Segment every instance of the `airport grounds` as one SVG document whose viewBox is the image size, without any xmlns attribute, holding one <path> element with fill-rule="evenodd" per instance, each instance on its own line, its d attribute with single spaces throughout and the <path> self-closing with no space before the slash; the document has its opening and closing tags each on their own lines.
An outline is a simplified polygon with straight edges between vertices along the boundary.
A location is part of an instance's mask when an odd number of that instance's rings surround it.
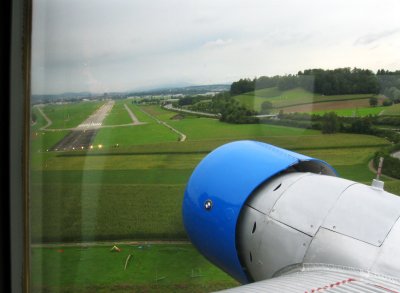
<svg viewBox="0 0 400 293">
<path fill-rule="evenodd" d="M 367 184 L 376 176 L 370 162 L 376 152 L 392 144 L 389 140 L 378 136 L 345 133 L 323 134 L 318 130 L 289 127 L 262 123 L 254 124 L 229 124 L 216 119 L 178 113 L 164 109 L 160 105 L 138 104 L 132 99 L 117 99 L 102 122 L 88 122 L 89 118 L 110 100 L 84 101 L 65 103 L 36 105 L 32 107 L 32 114 L 35 118 L 31 125 L 30 186 L 31 283 L 32 292 L 206 292 L 237 286 L 237 282 L 202 257 L 190 243 L 184 230 L 181 214 L 181 206 L 186 183 L 197 164 L 213 149 L 228 142 L 247 139 L 261 141 L 326 161 L 334 167 L 341 177 Z M 334 109 L 340 116 L 357 111 L 360 115 L 377 114 L 387 111 L 395 115 L 400 114 L 398 107 L 380 109 L 368 107 L 368 95 L 338 97 L 311 108 L 320 113 Z M 274 106 L 303 111 L 319 98 L 300 105 L 295 105 L 298 97 L 304 98 L 304 93 L 293 91 L 288 99 L 294 102 Z M 400 195 L 400 180 L 384 176 L 385 190 Z M 259 110 L 265 92 L 251 99 L 247 106 Z M 238 101 L 249 101 L 239 96 Z"/>
</svg>

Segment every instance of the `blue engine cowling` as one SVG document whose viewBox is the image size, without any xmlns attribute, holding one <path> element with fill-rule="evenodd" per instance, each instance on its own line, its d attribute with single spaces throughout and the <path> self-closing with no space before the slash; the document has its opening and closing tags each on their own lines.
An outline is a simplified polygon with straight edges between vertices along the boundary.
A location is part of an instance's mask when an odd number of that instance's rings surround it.
<svg viewBox="0 0 400 293">
<path fill-rule="evenodd" d="M 250 281 L 238 258 L 236 239 L 236 231 L 238 219 L 242 208 L 248 198 L 260 185 L 278 174 L 289 171 L 309 172 L 336 176 L 335 170 L 325 162 L 268 144 L 254 141 L 238 141 L 223 145 L 213 151 L 204 158 L 195 169 L 190 178 L 185 191 L 182 210 L 185 229 L 191 241 L 202 254 L 212 262 L 240 282 L 244 284 Z"/>
</svg>

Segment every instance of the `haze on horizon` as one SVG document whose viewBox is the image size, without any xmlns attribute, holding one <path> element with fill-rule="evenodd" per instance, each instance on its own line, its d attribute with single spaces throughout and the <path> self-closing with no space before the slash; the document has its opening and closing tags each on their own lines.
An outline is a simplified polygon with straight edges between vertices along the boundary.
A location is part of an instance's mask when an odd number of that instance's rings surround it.
<svg viewBox="0 0 400 293">
<path fill-rule="evenodd" d="M 376 70 L 381 69 L 400 70 L 400 24 L 399 20 L 400 0 L 329 0 L 325 1 L 311 0 L 180 0 L 145 0 L 141 1 L 121 0 L 112 1 L 100 0 L 33 0 L 33 12 L 31 94 L 50 94 L 86 91 L 95 93 L 136 90 L 179 84 L 205 84 L 228 83 L 242 78 L 269 75 L 295 74 L 300 70 L 311 68 L 331 69 L 341 67 L 355 67 Z"/>
</svg>

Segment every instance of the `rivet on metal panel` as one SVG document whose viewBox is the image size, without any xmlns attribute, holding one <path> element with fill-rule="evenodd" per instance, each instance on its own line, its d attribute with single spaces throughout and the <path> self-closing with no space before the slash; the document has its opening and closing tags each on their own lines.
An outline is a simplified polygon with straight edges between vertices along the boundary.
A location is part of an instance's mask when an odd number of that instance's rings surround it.
<svg viewBox="0 0 400 293">
<path fill-rule="evenodd" d="M 207 200 L 206 200 L 204 204 L 204 208 L 208 211 L 210 211 L 212 208 L 213 204 L 211 200 L 209 199 Z"/>
</svg>

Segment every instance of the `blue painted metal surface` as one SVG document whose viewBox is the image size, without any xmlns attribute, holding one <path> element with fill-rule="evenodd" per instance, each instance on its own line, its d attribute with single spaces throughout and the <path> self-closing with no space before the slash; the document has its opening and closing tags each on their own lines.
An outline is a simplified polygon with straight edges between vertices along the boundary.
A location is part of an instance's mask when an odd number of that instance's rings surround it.
<svg viewBox="0 0 400 293">
<path fill-rule="evenodd" d="M 327 163 L 293 152 L 264 143 L 253 141 L 236 141 L 219 147 L 206 156 L 194 170 L 187 185 L 182 206 L 183 219 L 185 228 L 191 241 L 203 255 L 241 283 L 248 283 L 249 279 L 243 270 L 238 257 L 236 247 L 236 225 L 242 207 L 251 193 L 261 184 L 273 176 L 302 161 L 316 161 L 336 173 Z"/>
</svg>

